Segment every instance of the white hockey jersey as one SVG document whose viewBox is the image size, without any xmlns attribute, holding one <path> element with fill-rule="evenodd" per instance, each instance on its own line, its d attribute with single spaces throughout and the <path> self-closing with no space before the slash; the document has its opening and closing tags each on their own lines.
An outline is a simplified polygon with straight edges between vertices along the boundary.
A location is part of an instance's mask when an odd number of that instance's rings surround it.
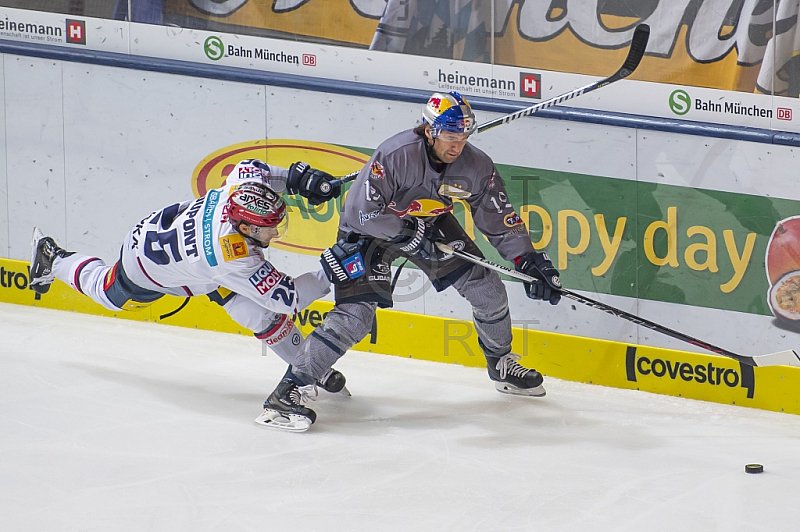
<svg viewBox="0 0 800 532">
<path fill-rule="evenodd" d="M 127 235 L 122 247 L 122 264 L 127 275 L 134 283 L 144 288 L 167 294 L 182 296 L 203 295 L 223 287 L 252 300 L 268 310 L 282 314 L 293 314 L 330 291 L 330 284 L 322 270 L 306 273 L 294 278 L 279 271 L 263 257 L 261 249 L 238 233 L 227 219 L 227 199 L 236 188 L 246 182 L 262 182 L 280 194 L 286 190 L 287 169 L 264 164 L 266 171 L 252 164 L 252 160 L 241 161 L 231 172 L 222 187 L 209 191 L 205 196 L 195 200 L 171 205 L 144 218 Z"/>
</svg>

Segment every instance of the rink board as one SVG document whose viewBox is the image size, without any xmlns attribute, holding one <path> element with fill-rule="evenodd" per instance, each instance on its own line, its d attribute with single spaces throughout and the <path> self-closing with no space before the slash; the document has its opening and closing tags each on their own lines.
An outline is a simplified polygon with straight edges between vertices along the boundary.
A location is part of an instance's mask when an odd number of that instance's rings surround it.
<svg viewBox="0 0 800 532">
<path fill-rule="evenodd" d="M 727 358 L 583 337 L 539 331 L 532 329 L 515 328 L 513 350 L 523 355 L 522 363 L 536 368 L 545 375 L 567 380 L 750 407 L 774 411 L 800 414 L 800 368 L 781 367 L 749 368 Z M 166 296 L 146 309 L 133 312 L 110 312 L 57 280 L 50 291 L 38 300 L 28 286 L 28 266 L 26 262 L 0 258 L 0 302 L 34 306 L 223 332 L 250 335 L 249 331 L 235 324 L 222 309 L 203 297 L 194 297 L 180 312 L 163 319 L 159 317 L 177 309 L 184 302 L 181 298 Z M 470 322 L 389 310 L 379 310 L 373 330 L 354 350 L 483 368 L 485 360 L 478 346 L 474 328 Z M 333 303 L 320 300 L 295 316 L 295 321 L 306 334 L 319 325 Z"/>
</svg>

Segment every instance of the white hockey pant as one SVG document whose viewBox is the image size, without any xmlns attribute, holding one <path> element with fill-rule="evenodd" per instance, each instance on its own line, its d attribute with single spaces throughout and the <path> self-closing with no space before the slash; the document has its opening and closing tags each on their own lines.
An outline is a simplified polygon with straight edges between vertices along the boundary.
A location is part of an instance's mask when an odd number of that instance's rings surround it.
<svg viewBox="0 0 800 532">
<path fill-rule="evenodd" d="M 67 284 L 77 291 L 89 297 L 107 309 L 114 311 L 123 310 L 111 302 L 105 292 L 106 280 L 113 267 L 106 265 L 102 259 L 75 253 L 65 258 L 56 258 L 53 265 L 53 272 L 56 278 Z"/>
<path fill-rule="evenodd" d="M 304 343 L 303 333 L 297 328 L 289 315 L 276 313 L 266 309 L 244 296 L 235 293 L 231 298 L 224 302 L 223 307 L 233 320 L 240 325 L 253 331 L 256 338 L 262 340 L 266 346 L 276 353 L 280 358 L 289 364 L 293 365 L 297 362 L 299 353 Z"/>
</svg>

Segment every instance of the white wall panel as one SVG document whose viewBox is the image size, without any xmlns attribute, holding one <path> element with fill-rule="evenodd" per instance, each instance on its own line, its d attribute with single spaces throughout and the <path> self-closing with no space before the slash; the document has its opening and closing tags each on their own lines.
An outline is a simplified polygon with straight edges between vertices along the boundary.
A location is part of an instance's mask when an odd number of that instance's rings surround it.
<svg viewBox="0 0 800 532">
<path fill-rule="evenodd" d="M 0 105 L 0 256 L 9 256 L 9 201 L 7 171 L 7 141 L 6 134 L 5 105 Z M 0 102 L 5 102 L 5 70 L 4 66 L 6 59 L 5 55 L 0 54 Z"/>
<path fill-rule="evenodd" d="M 32 227 L 37 224 L 61 242 L 66 239 L 68 222 L 65 207 L 64 156 L 64 128 L 62 75 L 63 63 L 42 59 L 6 55 L 4 63 L 6 146 L 7 159 L 9 220 L 9 258 L 29 260 L 29 247 Z"/>
<path fill-rule="evenodd" d="M 638 179 L 643 182 L 673 185 L 796 200 L 800 199 L 800 181 L 797 177 L 797 169 L 800 165 L 800 148 L 724 139 L 709 138 L 653 131 L 640 131 L 637 141 L 637 157 Z"/>
<path fill-rule="evenodd" d="M 227 144 L 264 137 L 264 106 L 263 87 L 257 86 L 106 67 L 66 64 L 64 68 L 66 172 L 66 206 L 70 223 L 67 246 L 101 256 L 109 261 L 117 258 L 122 238 L 135 223 L 150 212 L 168 204 L 192 198 L 192 172 L 203 157 Z"/>
<path fill-rule="evenodd" d="M 400 131 L 414 127 L 421 119 L 421 105 L 343 95 L 325 94 L 278 87 L 268 87 L 267 100 L 268 138 L 293 138 L 375 149 L 383 140 Z"/>
<path fill-rule="evenodd" d="M 634 180 L 636 176 L 636 152 L 635 133 L 633 129 L 555 120 L 546 120 L 534 116 L 516 120 L 504 125 L 497 126 L 474 136 L 472 142 L 498 162 L 519 166 Z M 477 111 L 478 124 L 482 124 L 502 115 Z"/>
</svg>

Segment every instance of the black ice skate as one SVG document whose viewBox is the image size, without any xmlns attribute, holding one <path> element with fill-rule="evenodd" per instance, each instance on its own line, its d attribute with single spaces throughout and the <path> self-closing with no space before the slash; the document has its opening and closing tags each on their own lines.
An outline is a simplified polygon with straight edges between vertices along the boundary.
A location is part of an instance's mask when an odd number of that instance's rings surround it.
<svg viewBox="0 0 800 532">
<path fill-rule="evenodd" d="M 521 355 L 510 353 L 500 357 L 486 357 L 489 376 L 495 383 L 496 389 L 501 392 L 516 395 L 543 397 L 547 393 L 543 387 L 543 376 L 535 370 L 522 367 L 517 361 L 521 359 Z"/>
<path fill-rule="evenodd" d="M 352 396 L 346 386 L 346 378 L 342 373 L 332 368 L 318 381 L 318 385 L 323 389 L 330 393 L 340 393 L 346 396 Z"/>
<path fill-rule="evenodd" d="M 72 254 L 59 247 L 51 237 L 47 237 L 35 226 L 31 244 L 32 249 L 31 254 L 31 266 L 29 287 L 39 294 L 44 294 L 48 292 L 55 277 L 52 270 L 54 261 L 57 256 L 63 258 Z"/>
<path fill-rule="evenodd" d="M 312 410 L 301 404 L 314 399 L 316 394 L 316 385 L 299 387 L 293 380 L 284 378 L 264 403 L 264 410 L 255 422 L 268 427 L 293 432 L 304 432 L 316 421 L 316 413 Z M 313 392 L 314 396 L 309 395 Z"/>
</svg>

